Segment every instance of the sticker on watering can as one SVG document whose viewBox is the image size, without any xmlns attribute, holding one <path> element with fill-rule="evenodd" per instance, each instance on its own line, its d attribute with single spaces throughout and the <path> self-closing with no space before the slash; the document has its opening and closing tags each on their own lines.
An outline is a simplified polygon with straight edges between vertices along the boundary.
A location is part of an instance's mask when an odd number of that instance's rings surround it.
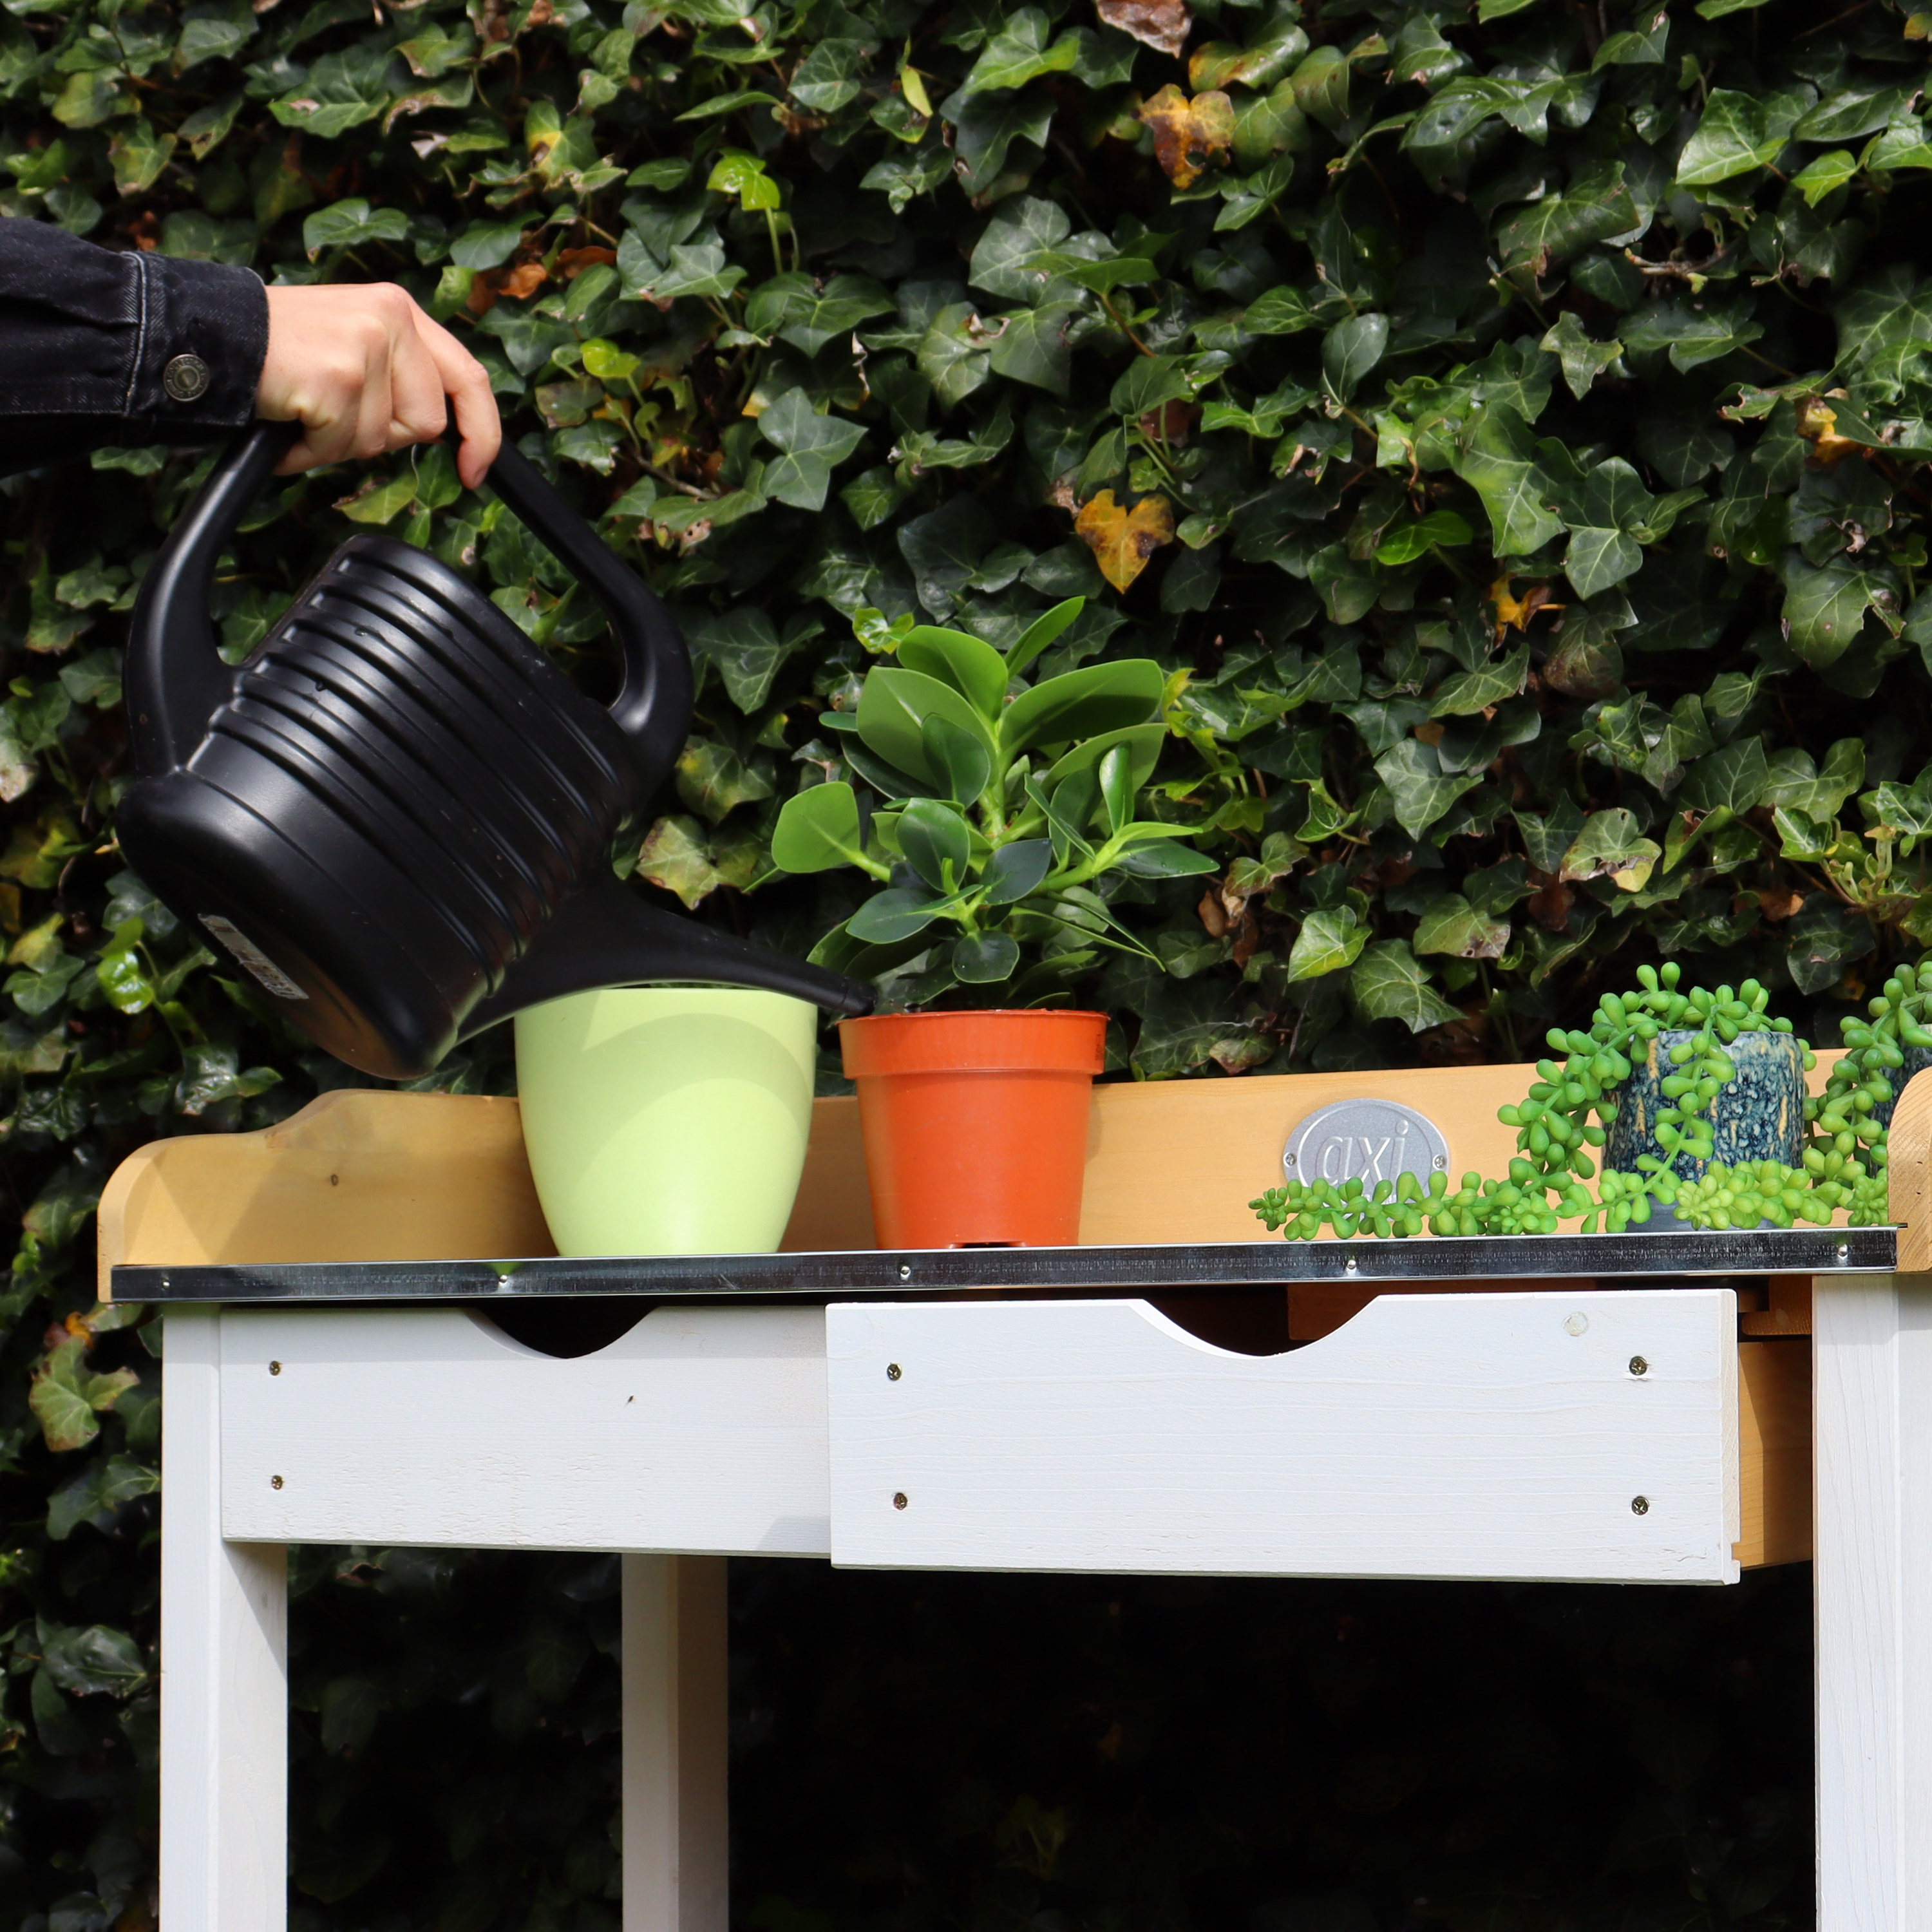
<svg viewBox="0 0 1932 1932">
<path fill-rule="evenodd" d="M 1285 1174 L 1291 1180 L 1340 1183 L 1357 1178 L 1371 1191 L 1376 1183 L 1409 1172 L 1425 1184 L 1432 1172 L 1448 1172 L 1450 1154 L 1445 1136 L 1426 1116 L 1401 1103 L 1372 1099 L 1352 1099 L 1331 1103 L 1307 1117 L 1291 1132 L 1282 1157 Z"/>
<path fill-rule="evenodd" d="M 200 916 L 200 923 L 248 971 L 272 994 L 284 1000 L 307 1000 L 307 992 L 285 974 L 261 950 L 230 921 L 218 915 L 204 914 Z"/>
</svg>

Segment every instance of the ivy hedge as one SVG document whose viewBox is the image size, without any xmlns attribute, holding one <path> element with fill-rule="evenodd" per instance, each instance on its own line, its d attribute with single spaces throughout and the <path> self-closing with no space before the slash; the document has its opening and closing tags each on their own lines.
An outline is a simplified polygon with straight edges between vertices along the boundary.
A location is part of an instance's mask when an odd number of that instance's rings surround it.
<svg viewBox="0 0 1932 1932">
<path fill-rule="evenodd" d="M 1112 1012 L 1116 1072 L 1144 1078 L 1526 1057 L 1642 962 L 1675 957 L 1708 984 L 1754 976 L 1814 1041 L 1932 932 L 1926 530 L 1932 287 L 1918 276 L 1932 152 L 1919 112 L 1932 16 L 1894 0 L 15 0 L 0 8 L 0 208 L 110 243 L 253 266 L 269 277 L 400 280 L 484 359 L 515 435 L 676 606 L 703 670 L 697 730 L 626 868 L 700 915 L 802 951 L 853 909 L 857 880 L 777 874 L 767 841 L 784 798 L 852 771 L 830 727 L 911 616 L 1008 645 L 1054 603 L 1088 600 L 1040 668 L 1151 656 L 1166 674 L 1156 806 L 1217 860 L 1210 880 L 1115 880 L 1108 904 L 1138 948 L 1066 962 L 1072 991 Z M 128 776 L 118 650 L 135 583 L 204 468 L 205 453 L 117 447 L 0 487 L 4 1142 L 20 1243 L 3 1295 L 0 1923 L 66 1932 L 151 1922 L 158 1332 L 94 1310 L 87 1239 L 102 1178 L 146 1137 L 260 1127 L 343 1080 L 158 906 L 116 855 L 112 812 Z M 610 1924 L 611 1579 L 596 1565 L 314 1551 L 298 1567 L 296 1874 L 309 1928 Z M 1443 1834 L 1441 1766 L 1470 1745 L 1367 1716 L 1435 1768 L 1358 1805 L 1342 1774 L 1272 1877 L 1230 1892 L 1246 1826 L 1202 1833 L 1158 1887 L 1127 1856 L 1056 1892 L 1047 1852 L 1108 1755 L 1038 1771 L 1054 1790 L 996 1786 L 842 1866 L 822 1834 L 766 1861 L 760 1924 L 1179 1924 L 1294 1894 L 1265 1927 L 1802 1924 L 1804 1820 L 1767 1792 L 1776 1756 L 1658 1757 L 1660 1799 L 1554 1863 L 1534 1806 Z M 343 532 L 382 525 L 458 562 L 531 634 L 595 683 L 599 617 L 566 574 L 434 451 L 296 481 L 263 501 L 218 586 L 224 649 L 238 658 Z M 1540 1611 L 1474 1591 L 1430 1598 L 1474 1655 L 1513 1619 L 1561 1615 L 1604 1698 L 1634 1707 L 1698 1647 L 1694 1611 L 1640 1643 L 1615 1592 Z M 786 1671 L 788 1637 L 867 1586 L 758 1571 L 740 1592 L 750 1674 Z M 1729 1664 L 1734 1688 L 1786 1668 L 1802 1592 L 1777 1591 Z M 1355 1653 L 1308 1640 L 1297 1724 L 1344 1711 Z M 1531 1712 L 1512 1774 L 1540 1788 L 1596 1746 Z M 1321 1865 L 1342 1839 L 1416 1878 L 1426 1908 Z M 435 1078 L 464 1091 L 508 1084 L 504 1042 L 489 1036 Z M 1086 1596 L 1002 1598 L 1077 1648 Z M 828 1688 L 826 1780 L 874 1748 Z M 943 1898 L 910 1883 L 922 1829 L 965 1877 Z M 852 1654 L 838 1682 L 862 1710 L 886 1666 Z M 976 1603 L 967 1586 L 929 1579 L 920 1602 Z"/>
</svg>

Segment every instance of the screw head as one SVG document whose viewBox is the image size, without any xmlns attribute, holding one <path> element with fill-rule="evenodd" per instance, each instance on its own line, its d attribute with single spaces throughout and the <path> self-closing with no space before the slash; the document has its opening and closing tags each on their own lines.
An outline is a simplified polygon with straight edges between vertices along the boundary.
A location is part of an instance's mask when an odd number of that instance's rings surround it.
<svg viewBox="0 0 1932 1932">
<path fill-rule="evenodd" d="M 908 1507 L 908 1498 L 904 1492 L 897 1492 L 892 1496 L 892 1504 L 896 1510 L 904 1510 Z"/>
<path fill-rule="evenodd" d="M 1298 1156 L 1291 1151 L 1284 1155 L 1284 1165 L 1289 1167 L 1295 1166 L 1298 1163 Z"/>
<path fill-rule="evenodd" d="M 1849 1262 L 1849 1244 L 1840 1244 L 1838 1245 L 1835 1250 L 1835 1259 L 1841 1264 Z"/>
<path fill-rule="evenodd" d="M 1344 1266 L 1344 1272 L 1346 1275 L 1353 1276 L 1358 1274 L 1359 1271 L 1358 1261 L 1353 1257 L 1350 1257 L 1346 1262 Z"/>
<path fill-rule="evenodd" d="M 887 1364 L 886 1372 L 888 1380 L 896 1382 L 902 1378 L 902 1371 L 900 1365 L 896 1363 Z"/>
<path fill-rule="evenodd" d="M 902 1263 L 898 1270 L 899 1278 L 902 1280 L 909 1280 L 912 1274 L 912 1268 L 910 1264 Z"/>
<path fill-rule="evenodd" d="M 1641 1494 L 1633 1498 L 1630 1505 L 1633 1514 L 1640 1516 L 1647 1514 L 1650 1508 L 1649 1500 Z"/>
<path fill-rule="evenodd" d="M 277 1490 L 281 1490 L 284 1486 L 283 1477 L 278 1474 L 272 1475 L 270 1480 L 272 1488 Z"/>
<path fill-rule="evenodd" d="M 278 1360 L 272 1360 L 268 1365 L 268 1372 L 272 1376 L 279 1376 L 282 1372 L 282 1364 Z"/>
<path fill-rule="evenodd" d="M 1630 1358 L 1628 1366 L 1630 1374 L 1634 1377 L 1641 1377 L 1647 1374 L 1649 1366 L 1646 1358 L 1640 1354 Z"/>
<path fill-rule="evenodd" d="M 1573 1336 L 1580 1336 L 1588 1330 L 1589 1319 L 1586 1313 L 1578 1310 L 1572 1313 L 1566 1318 L 1564 1324 L 1566 1332 Z"/>
<path fill-rule="evenodd" d="M 1446 1170 L 1448 1166 L 1448 1159 L 1446 1154 L 1439 1154 L 1432 1156 L 1432 1166 L 1435 1170 Z"/>
</svg>

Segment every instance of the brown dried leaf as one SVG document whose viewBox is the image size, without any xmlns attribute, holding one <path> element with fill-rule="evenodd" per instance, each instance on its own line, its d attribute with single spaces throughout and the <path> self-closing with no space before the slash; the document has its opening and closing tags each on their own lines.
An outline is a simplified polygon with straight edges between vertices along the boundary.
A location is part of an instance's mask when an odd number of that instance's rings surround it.
<svg viewBox="0 0 1932 1932">
<path fill-rule="evenodd" d="M 1174 540 L 1175 527 L 1172 506 L 1159 494 L 1145 497 L 1130 508 L 1116 504 L 1112 490 L 1104 490 L 1081 508 L 1075 520 L 1075 533 L 1092 549 L 1102 575 L 1117 591 L 1125 592 L 1141 573 L 1154 551 Z"/>
<path fill-rule="evenodd" d="M 600 246 L 592 245 L 564 249 L 557 256 L 554 272 L 565 280 L 572 280 L 593 265 L 614 265 L 616 258 L 614 250 Z"/>
<path fill-rule="evenodd" d="M 1232 104 L 1227 94 L 1213 90 L 1190 98 L 1171 82 L 1142 105 L 1137 117 L 1151 130 L 1158 164 L 1176 187 L 1184 190 L 1192 186 L 1209 166 L 1225 164 L 1230 153 L 1234 130 Z"/>
<path fill-rule="evenodd" d="M 1558 933 L 1566 931 L 1574 896 L 1570 886 L 1559 881 L 1553 881 L 1533 894 L 1528 902 L 1529 911 L 1538 923 L 1550 932 Z"/>
<path fill-rule="evenodd" d="M 1804 896 L 1787 888 L 1773 888 L 1759 891 L 1756 896 L 1763 917 L 1769 922 L 1783 922 L 1794 916 L 1804 904 Z"/>
<path fill-rule="evenodd" d="M 1096 14 L 1100 20 L 1172 56 L 1178 57 L 1182 52 L 1192 23 L 1186 0 L 1096 0 Z"/>
<path fill-rule="evenodd" d="M 1168 401 L 1155 410 L 1143 412 L 1138 422 L 1143 436 L 1172 447 L 1184 447 L 1203 412 L 1199 405 L 1177 400 Z"/>
<path fill-rule="evenodd" d="M 514 299 L 524 299 L 536 292 L 548 280 L 548 272 L 541 260 L 524 262 L 510 269 L 500 285 L 500 293 Z"/>
</svg>

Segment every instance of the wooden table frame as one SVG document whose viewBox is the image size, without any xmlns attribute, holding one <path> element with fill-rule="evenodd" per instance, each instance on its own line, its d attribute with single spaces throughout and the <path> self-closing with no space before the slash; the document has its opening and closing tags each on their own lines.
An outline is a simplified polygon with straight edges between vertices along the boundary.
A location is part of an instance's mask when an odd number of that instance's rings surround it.
<svg viewBox="0 0 1932 1932">
<path fill-rule="evenodd" d="M 170 1309 L 164 1342 L 161 1898 L 164 1923 L 206 1932 L 278 1932 L 286 1922 L 286 1543 L 369 1540 L 622 1550 L 625 1932 L 723 1932 L 726 1924 L 724 1558 L 733 1552 L 813 1554 L 866 1565 L 1730 1580 L 1748 1565 L 1816 1556 L 1819 1924 L 1822 1932 L 1932 1932 L 1932 1080 L 1902 1100 L 1892 1138 L 1900 1273 L 1774 1282 L 1756 1307 L 1722 1287 L 1648 1292 L 1562 1282 L 1302 1291 L 1294 1331 L 1328 1339 L 1283 1357 L 1228 1355 L 1137 1302 L 972 1302 L 659 1310 L 610 1347 L 574 1362 L 537 1353 L 460 1310 Z M 342 1092 L 264 1134 L 155 1142 L 116 1172 L 100 1205 L 102 1281 L 114 1264 L 426 1258 L 548 1253 L 512 1101 Z M 1496 1172 L 1510 1149 L 1493 1109 L 1522 1090 L 1526 1069 L 1480 1068 L 1098 1089 L 1082 1240 L 1103 1243 L 1247 1238 L 1246 1196 L 1270 1183 L 1287 1129 L 1328 1100 L 1363 1093 L 1421 1106 L 1449 1135 L 1454 1166 Z M 790 1248 L 871 1246 L 854 1107 L 821 1101 Z M 1312 1475 L 1297 1421 L 1326 1402 L 1325 1432 L 1349 1423 L 1344 1385 L 1387 1420 L 1436 1405 L 1444 1421 L 1378 1454 L 1384 1426 Z M 1426 1481 L 1446 1442 L 1486 1500 L 1442 1537 L 1400 1521 L 1403 1484 Z M 1118 1402 L 1130 1386 L 1142 1414 L 1177 1418 L 1158 1456 L 1122 1460 Z M 1042 1474 L 1037 1508 L 989 1516 L 987 1487 L 1011 1483 L 1012 1455 Z M 1184 1452 L 1217 1503 L 1202 1510 L 1162 1499 L 1162 1471 Z M 1330 1515 L 1270 1509 L 1270 1454 Z M 1510 1474 L 1550 1441 L 1568 1480 L 1544 1491 Z M 399 1407 L 382 1378 L 404 1372 L 421 1395 Z"/>
</svg>

